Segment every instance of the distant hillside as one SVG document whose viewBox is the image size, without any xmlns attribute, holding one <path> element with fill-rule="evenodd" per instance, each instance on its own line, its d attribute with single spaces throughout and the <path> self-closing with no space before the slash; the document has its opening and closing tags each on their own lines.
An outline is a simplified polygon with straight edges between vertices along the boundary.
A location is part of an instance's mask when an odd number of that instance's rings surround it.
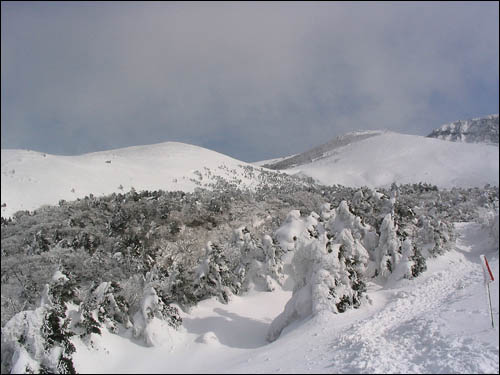
<svg viewBox="0 0 500 375">
<path fill-rule="evenodd" d="M 443 187 L 481 187 L 487 184 L 498 185 L 499 180 L 498 143 L 498 114 L 484 119 L 459 122 L 462 130 L 460 139 L 488 139 L 485 134 L 496 134 L 496 142 L 478 143 L 445 142 L 427 137 L 400 134 L 387 131 L 361 131 L 345 134 L 303 153 L 281 158 L 250 164 L 207 149 L 182 143 L 170 142 L 105 151 L 75 156 L 59 156 L 24 150 L 1 150 L 1 213 L 4 218 L 10 216 L 19 210 L 33 210 L 43 205 L 57 205 L 60 200 L 71 201 L 91 194 L 98 196 L 129 191 L 132 187 L 138 190 L 157 190 L 193 192 L 197 187 L 208 188 L 219 182 L 225 181 L 241 188 L 254 188 L 266 181 L 264 174 L 272 180 L 278 178 L 279 173 L 263 169 L 258 166 L 281 171 L 297 177 L 310 177 L 325 185 L 384 187 L 394 182 L 401 184 L 424 182 Z"/>
<path fill-rule="evenodd" d="M 152 145 L 138 146 L 73 156 L 54 155 L 24 150 L 1 150 L 1 215 L 7 217 L 19 210 L 33 210 L 45 204 L 57 205 L 60 199 L 70 201 L 91 194 L 98 196 L 105 194 L 128 192 L 132 187 L 138 190 L 161 190 L 191 192 L 198 187 L 206 187 L 222 179 L 242 187 L 249 187 L 257 183 L 257 176 L 253 176 L 254 167 L 246 163 L 204 148 L 176 142 L 167 142 Z"/>
<path fill-rule="evenodd" d="M 303 177 L 308 176 L 325 185 L 339 184 L 347 186 L 363 186 L 376 187 L 389 186 L 393 181 L 399 184 L 425 182 L 442 187 L 458 186 L 463 187 L 483 186 L 487 183 L 498 186 L 499 178 L 498 149 L 496 145 L 447 142 L 421 136 L 407 135 L 386 131 L 349 133 L 304 153 L 264 166 L 268 168 L 280 169 L 287 173 Z"/>
<path fill-rule="evenodd" d="M 446 124 L 435 130 L 427 136 L 429 137 L 449 141 L 457 142 L 476 143 L 499 144 L 499 114 L 491 115 L 485 117 L 466 120 L 461 120 Z"/>
<path fill-rule="evenodd" d="M 339 136 L 328 142 L 302 153 L 288 157 L 272 160 L 261 166 L 271 169 L 276 169 L 278 170 L 291 168 L 300 165 L 313 162 L 329 156 L 335 149 L 375 136 L 382 134 L 382 131 L 359 131 L 355 132 L 352 132 Z"/>
</svg>

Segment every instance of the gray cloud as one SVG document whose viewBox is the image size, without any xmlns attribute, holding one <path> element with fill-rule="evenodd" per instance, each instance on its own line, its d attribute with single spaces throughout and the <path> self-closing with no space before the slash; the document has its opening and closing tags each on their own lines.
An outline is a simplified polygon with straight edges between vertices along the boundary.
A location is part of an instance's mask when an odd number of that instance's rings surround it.
<svg viewBox="0 0 500 375">
<path fill-rule="evenodd" d="M 406 133 L 424 135 L 445 122 L 498 112 L 498 27 L 498 3 L 239 3 L 9 3 L 2 2 L 2 148 L 29 148 L 47 152 L 69 154 L 173 140 L 200 145 L 245 160 L 258 160 L 299 152 L 351 130 L 385 128 Z"/>
</svg>

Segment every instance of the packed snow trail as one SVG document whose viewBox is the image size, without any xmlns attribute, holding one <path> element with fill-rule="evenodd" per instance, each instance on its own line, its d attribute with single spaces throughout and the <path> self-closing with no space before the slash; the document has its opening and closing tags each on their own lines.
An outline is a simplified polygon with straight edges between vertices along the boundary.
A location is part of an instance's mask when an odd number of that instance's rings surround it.
<svg viewBox="0 0 500 375">
<path fill-rule="evenodd" d="M 465 255 L 458 253 L 447 254 L 452 266 L 444 270 L 434 271 L 432 265 L 422 281 L 409 289 L 411 281 L 393 291 L 393 297 L 384 309 L 369 319 L 356 323 L 350 329 L 338 335 L 338 341 L 332 344 L 331 349 L 337 354 L 332 368 L 339 372 L 398 373 L 491 373 L 498 372 L 498 348 L 487 341 L 473 340 L 470 335 L 486 336 L 495 333 L 491 328 L 486 303 L 480 304 L 471 309 L 466 309 L 462 306 L 475 292 L 481 297 L 484 293 L 482 268 L 479 263 L 474 263 L 474 256 L 478 261 L 480 252 L 474 250 L 469 260 L 462 259 Z M 474 248 L 467 238 L 461 237 L 457 245 L 458 249 Z M 457 318 L 466 323 L 474 324 L 476 329 L 466 332 L 465 327 L 456 324 Z M 498 326 L 498 303 L 495 311 Z M 469 319 L 470 315 L 475 315 L 479 320 Z M 466 233 L 470 231 L 470 227 L 465 227 Z"/>
<path fill-rule="evenodd" d="M 427 261 L 428 270 L 414 280 L 403 280 L 384 287 L 370 283 L 368 293 L 373 302 L 343 314 L 325 313 L 287 327 L 275 342 L 268 344 L 264 341 L 265 327 L 279 313 L 290 296 L 290 292 L 254 293 L 247 296 L 237 296 L 227 305 L 222 305 L 214 299 L 203 301 L 189 314 L 183 314 L 186 326 L 170 344 L 154 348 L 144 348 L 127 339 L 106 333 L 97 338 L 96 349 L 89 349 L 79 345 L 74 357 L 78 372 L 125 373 L 378 373 L 499 373 L 499 356 L 498 247 L 477 223 L 458 223 L 456 227 L 458 236 L 456 249 L 441 256 Z M 490 285 L 495 324 L 492 330 L 479 254 L 486 254 L 496 280 Z"/>
</svg>

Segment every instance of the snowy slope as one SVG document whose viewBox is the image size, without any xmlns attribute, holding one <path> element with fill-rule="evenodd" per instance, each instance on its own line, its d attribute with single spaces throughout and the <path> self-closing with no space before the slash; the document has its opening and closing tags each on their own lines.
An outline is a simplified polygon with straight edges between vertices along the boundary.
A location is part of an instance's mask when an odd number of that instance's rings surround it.
<svg viewBox="0 0 500 375">
<path fill-rule="evenodd" d="M 289 169 L 296 166 L 306 164 L 326 157 L 335 152 L 335 150 L 347 145 L 375 136 L 382 134 L 384 131 L 377 130 L 375 131 L 358 131 L 352 132 L 339 136 L 324 144 L 322 144 L 302 153 L 286 157 L 265 162 L 259 162 L 258 165 L 266 166 L 272 169 Z"/>
<path fill-rule="evenodd" d="M 255 181 L 242 175 L 242 167 L 249 164 L 210 150 L 187 144 L 172 142 L 132 147 L 75 156 L 61 156 L 23 150 L 1 150 L 1 202 L 7 206 L 2 208 L 1 213 L 5 218 L 18 210 L 33 210 L 45 204 L 57 205 L 60 199 L 73 200 L 91 194 L 97 196 L 114 192 L 128 192 L 132 186 L 137 190 L 172 190 L 193 191 L 195 187 L 204 185 L 215 180 L 206 176 L 208 167 L 212 176 L 220 176 L 230 180 L 237 178 L 241 179 L 244 186 L 251 186 Z M 199 171 L 202 177 L 195 173 Z"/>
<path fill-rule="evenodd" d="M 353 139 L 353 142 L 326 150 L 311 161 L 282 170 L 288 173 L 306 175 L 328 185 L 335 184 L 354 186 L 384 187 L 396 182 L 401 184 L 424 182 L 434 184 L 440 187 L 447 187 L 458 186 L 462 187 L 483 186 L 488 183 L 497 186 L 499 182 L 499 170 L 498 147 L 490 145 L 448 142 L 436 139 L 412 135 L 407 135 L 391 132 L 378 132 L 369 137 Z"/>
<path fill-rule="evenodd" d="M 443 125 L 429 134 L 428 137 L 457 142 L 480 143 L 494 144 L 498 145 L 499 141 L 499 114 L 467 120 L 461 120 L 451 123 Z"/>
<path fill-rule="evenodd" d="M 73 357 L 77 371 L 87 373 L 351 373 L 499 373 L 499 323 L 498 244 L 491 241 L 480 225 L 472 223 L 457 223 L 459 237 L 456 248 L 445 256 L 428 260 L 428 270 L 417 278 L 382 287 L 376 284 L 369 284 L 368 292 L 373 302 L 343 314 L 324 314 L 295 324 L 285 329 L 277 341 L 265 343 L 265 333 L 271 321 L 282 309 L 291 291 L 260 292 L 234 298 L 228 305 L 221 304 L 214 299 L 203 301 L 189 313 L 183 313 L 183 329 L 172 337 L 165 333 L 165 344 L 154 348 L 146 348 L 124 338 L 106 333 L 102 336 L 95 336 L 94 350 L 76 341 L 77 350 Z M 495 328 L 491 328 L 482 271 L 479 261 L 480 253 L 487 256 L 496 279 L 490 286 L 493 305 Z"/>
<path fill-rule="evenodd" d="M 264 160 L 259 161 L 251 163 L 251 164 L 256 166 L 273 165 L 284 160 L 294 157 L 296 155 L 292 155 L 288 156 L 276 158 Z"/>
</svg>

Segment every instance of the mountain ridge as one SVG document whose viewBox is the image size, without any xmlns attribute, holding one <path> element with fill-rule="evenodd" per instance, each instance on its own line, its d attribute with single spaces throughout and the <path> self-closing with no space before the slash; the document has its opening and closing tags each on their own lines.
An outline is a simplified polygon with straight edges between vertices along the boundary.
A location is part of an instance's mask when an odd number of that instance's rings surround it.
<svg viewBox="0 0 500 375">
<path fill-rule="evenodd" d="M 458 120 L 451 123 L 447 123 L 432 131 L 427 137 L 456 142 L 476 143 L 499 144 L 499 114 L 493 114 L 483 117 L 479 117 L 466 120 Z"/>
<path fill-rule="evenodd" d="M 180 190 L 189 192 L 198 187 L 207 187 L 221 178 L 242 187 L 255 186 L 261 182 L 258 178 L 259 170 L 292 175 L 302 178 L 312 178 L 323 185 L 333 185 L 381 187 L 395 183 L 412 183 L 423 182 L 445 187 L 460 186 L 465 187 L 482 186 L 486 184 L 498 185 L 498 147 L 490 144 L 479 143 L 445 142 L 439 139 L 397 133 L 385 130 L 349 132 L 302 153 L 272 160 L 267 162 L 247 163 L 209 149 L 178 142 L 163 142 L 150 145 L 141 145 L 71 156 L 53 155 L 37 151 L 6 149 L 1 150 L 1 170 L 2 216 L 9 216 L 19 210 L 33 210 L 45 204 L 55 205 L 61 200 L 74 200 L 90 194 L 98 195 L 123 192 L 133 188 L 140 190 Z"/>
<path fill-rule="evenodd" d="M 371 137 L 385 133 L 385 130 L 375 130 L 373 131 L 354 131 L 338 136 L 327 142 L 302 153 L 287 157 L 273 163 L 265 164 L 261 165 L 270 169 L 286 169 L 309 162 L 321 159 L 328 156 L 328 153 L 343 146 Z"/>
</svg>

